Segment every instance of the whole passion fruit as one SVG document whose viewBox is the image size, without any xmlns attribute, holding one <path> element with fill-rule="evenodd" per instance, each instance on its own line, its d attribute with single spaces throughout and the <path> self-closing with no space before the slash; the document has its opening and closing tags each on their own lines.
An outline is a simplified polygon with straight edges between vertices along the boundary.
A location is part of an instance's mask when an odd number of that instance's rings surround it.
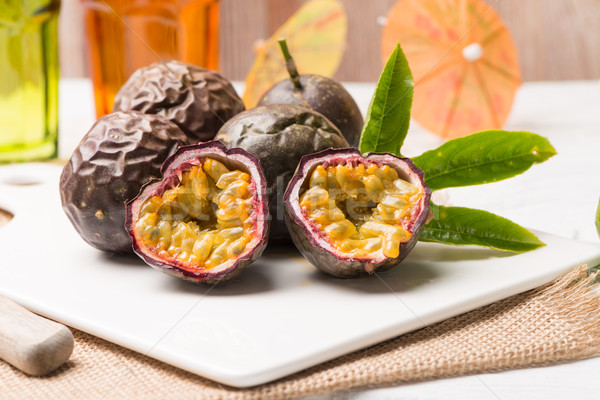
<svg viewBox="0 0 600 400">
<path fill-rule="evenodd" d="M 289 77 L 277 83 L 264 94 L 259 101 L 257 105 L 284 104 L 293 104 L 312 109 L 322 114 L 332 122 L 339 129 L 350 145 L 354 146 L 358 145 L 364 121 L 361 112 L 353 98 L 339 82 L 324 76 L 312 74 L 299 74 L 295 62 L 290 53 L 285 39 L 280 39 L 279 42 L 286 65 Z"/>
<path fill-rule="evenodd" d="M 319 75 L 303 74 L 299 76 L 299 87 L 295 87 L 291 79 L 285 79 L 277 83 L 265 93 L 257 105 L 282 104 L 292 104 L 310 108 L 324 115 L 340 130 L 350 145 L 357 147 L 364 122 L 359 108 L 354 99 L 340 83 L 330 78 Z"/>
<path fill-rule="evenodd" d="M 341 148 L 349 145 L 336 127 L 322 115 L 314 111 L 303 107 L 291 105 L 272 105 L 253 108 L 241 113 L 232 118 L 222 127 L 215 139 L 222 141 L 228 148 L 241 148 L 257 156 L 260 160 L 262 169 L 267 180 L 270 210 L 272 220 L 270 238 L 277 241 L 289 240 L 289 234 L 285 225 L 283 206 L 283 194 L 302 156 L 329 148 Z"/>
<path fill-rule="evenodd" d="M 287 224 L 294 243 L 304 256 L 320 270 L 335 277 L 350 278 L 388 269 L 400 263 L 415 245 L 422 229 L 428 219 L 431 190 L 425 185 L 423 173 L 408 158 L 400 158 L 388 153 L 369 153 L 363 156 L 357 149 L 331 149 L 303 157 L 285 193 L 284 199 Z"/>
<path fill-rule="evenodd" d="M 213 139 L 220 127 L 229 119 L 236 114 L 244 110 L 244 104 L 229 81 L 217 72 L 179 61 L 166 61 L 155 63 L 137 70 L 122 87 L 116 95 L 112 111 L 136 110 L 144 113 L 161 115 L 178 125 L 189 137 L 188 144 L 192 144 Z"/>
<path fill-rule="evenodd" d="M 170 275 L 190 281 L 204 283 L 215 283 L 231 279 L 241 272 L 244 267 L 257 259 L 267 245 L 269 215 L 266 190 L 267 185 L 257 158 L 241 149 L 227 149 L 218 140 L 182 147 L 164 162 L 162 173 L 162 178 L 143 187 L 139 195 L 127 205 L 127 228 L 132 239 L 134 251 L 151 266 Z"/>
<path fill-rule="evenodd" d="M 176 125 L 159 116 L 143 114 L 135 111 L 110 113 L 100 118 L 91 128 L 81 141 L 63 170 L 60 179 L 60 190 L 63 209 L 80 236 L 89 244 L 101 250 L 119 252 L 132 252 L 131 240 L 124 227 L 125 219 L 125 205 L 138 194 L 141 187 L 151 179 L 160 176 L 161 165 L 179 146 L 187 143 L 187 137 Z"/>
</svg>

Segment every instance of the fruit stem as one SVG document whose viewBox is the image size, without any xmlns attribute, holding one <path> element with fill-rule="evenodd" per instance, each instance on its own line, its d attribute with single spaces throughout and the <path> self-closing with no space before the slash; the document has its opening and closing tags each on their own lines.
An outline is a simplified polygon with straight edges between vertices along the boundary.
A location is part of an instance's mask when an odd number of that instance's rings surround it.
<svg viewBox="0 0 600 400">
<path fill-rule="evenodd" d="M 301 90 L 300 77 L 296 65 L 289 51 L 287 44 L 286 39 L 283 38 L 278 40 L 283 55 L 286 62 L 286 67 L 289 75 L 294 87 Z"/>
</svg>

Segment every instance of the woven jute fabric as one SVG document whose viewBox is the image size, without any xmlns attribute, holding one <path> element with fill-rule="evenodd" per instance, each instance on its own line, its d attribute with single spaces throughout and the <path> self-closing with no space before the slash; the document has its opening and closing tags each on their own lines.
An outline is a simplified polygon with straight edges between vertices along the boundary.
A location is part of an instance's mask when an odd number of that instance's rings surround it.
<svg viewBox="0 0 600 400">
<path fill-rule="evenodd" d="M 509 369 L 589 357 L 600 353 L 600 299 L 597 295 L 596 274 L 590 274 L 585 266 L 581 266 L 546 286 L 504 300 L 334 360 L 278 381 L 250 389 L 238 389 L 227 387 L 194 375 L 79 331 L 74 331 L 76 346 L 72 358 L 62 367 L 50 376 L 39 378 L 29 377 L 5 363 L 0 363 L 0 398 L 5 399 L 285 399 L 325 393 L 487 371 Z"/>
</svg>

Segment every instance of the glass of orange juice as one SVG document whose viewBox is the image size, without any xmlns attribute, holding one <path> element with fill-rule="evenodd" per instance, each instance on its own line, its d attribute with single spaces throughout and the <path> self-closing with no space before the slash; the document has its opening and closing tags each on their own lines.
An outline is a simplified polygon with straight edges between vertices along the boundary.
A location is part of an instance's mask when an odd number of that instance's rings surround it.
<svg viewBox="0 0 600 400">
<path fill-rule="evenodd" d="M 115 94 L 134 71 L 143 66 L 162 60 L 176 59 L 214 70 L 218 70 L 219 0 L 81 0 L 83 5 L 89 70 L 93 82 L 97 117 L 111 112 Z"/>
</svg>

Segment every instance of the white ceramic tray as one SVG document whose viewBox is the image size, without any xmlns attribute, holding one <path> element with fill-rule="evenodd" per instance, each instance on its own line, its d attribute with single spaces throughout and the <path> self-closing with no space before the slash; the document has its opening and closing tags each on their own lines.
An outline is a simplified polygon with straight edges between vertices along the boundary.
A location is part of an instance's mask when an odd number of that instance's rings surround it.
<svg viewBox="0 0 600 400">
<path fill-rule="evenodd" d="M 579 263 L 600 263 L 600 247 L 542 233 L 538 236 L 548 245 L 533 252 L 517 255 L 478 248 L 459 248 L 420 242 L 405 262 L 394 270 L 358 280 L 341 280 L 324 276 L 291 249 L 271 249 L 235 281 L 222 286 L 211 288 L 180 281 L 147 267 L 139 258 L 112 256 L 96 251 L 81 240 L 61 210 L 58 187 L 59 167 L 41 164 L 24 164 L 0 167 L 0 207 L 14 213 L 13 220 L 0 229 L 0 292 L 38 313 L 186 370 L 228 385 L 243 387 L 264 383 L 359 349 L 546 283 Z"/>
</svg>

